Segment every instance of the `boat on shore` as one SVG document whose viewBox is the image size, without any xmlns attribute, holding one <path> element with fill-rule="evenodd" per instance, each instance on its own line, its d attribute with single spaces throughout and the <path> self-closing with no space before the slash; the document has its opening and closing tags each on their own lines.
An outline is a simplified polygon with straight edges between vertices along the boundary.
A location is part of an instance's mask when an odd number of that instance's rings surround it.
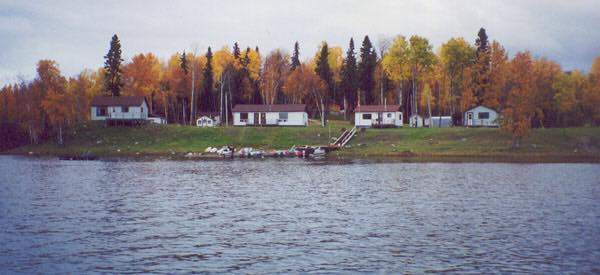
<svg viewBox="0 0 600 275">
<path fill-rule="evenodd" d="M 242 147 L 236 152 L 232 146 L 224 146 L 219 149 L 215 147 L 208 147 L 204 152 L 210 155 L 213 155 L 225 157 L 248 158 L 280 157 L 299 157 L 303 158 L 312 157 L 324 157 L 329 152 L 330 148 L 323 146 L 311 146 L 307 145 L 303 146 L 294 146 L 286 150 L 274 150 L 264 151 L 259 149 L 255 149 L 251 147 Z"/>
<path fill-rule="evenodd" d="M 326 148 L 319 146 L 320 147 L 316 147 L 313 153 L 314 156 L 317 157 L 324 157 L 327 153 L 327 152 Z"/>
</svg>

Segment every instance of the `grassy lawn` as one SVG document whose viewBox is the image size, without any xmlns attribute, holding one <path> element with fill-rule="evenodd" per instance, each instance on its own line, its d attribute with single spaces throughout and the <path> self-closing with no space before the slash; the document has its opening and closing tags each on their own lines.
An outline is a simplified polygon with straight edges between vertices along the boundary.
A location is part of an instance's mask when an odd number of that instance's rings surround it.
<svg viewBox="0 0 600 275">
<path fill-rule="evenodd" d="M 264 149 L 287 149 L 294 145 L 324 145 L 331 141 L 330 137 L 337 137 L 344 128 L 352 128 L 351 123 L 344 121 L 331 121 L 328 127 L 322 128 L 315 120 L 309 127 L 237 127 L 231 126 L 212 128 L 200 128 L 192 126 L 166 125 L 148 125 L 140 127 L 104 127 L 102 123 L 91 123 L 82 124 L 68 131 L 66 138 L 66 146 L 60 147 L 51 142 L 40 145 L 22 147 L 8 152 L 24 154 L 31 152 L 44 155 L 79 154 L 88 151 L 96 155 L 104 156 L 137 155 L 135 154 L 156 155 L 178 154 L 189 152 L 202 152 L 209 146 L 233 145 L 238 148 L 245 146 Z M 600 128 L 575 128 L 535 129 L 524 139 L 520 149 L 510 149 L 511 139 L 509 135 L 496 128 L 460 128 L 425 128 L 369 129 L 358 132 L 347 148 L 334 152 L 338 156 L 405 156 L 409 155 L 426 156 L 566 156 L 600 158 Z"/>
<path fill-rule="evenodd" d="M 517 149 L 511 149 L 511 136 L 497 128 L 458 128 L 431 128 L 369 129 L 364 132 L 359 132 L 350 144 L 352 148 L 346 149 L 339 154 L 359 155 L 363 154 L 384 155 L 400 155 L 408 152 L 419 155 L 490 156 L 513 155 L 586 155 L 600 157 L 600 128 L 571 128 L 533 129 L 528 136 L 523 139 L 521 147 Z"/>
<path fill-rule="evenodd" d="M 322 128 L 316 121 L 307 127 L 237 127 L 231 126 L 211 128 L 201 128 L 193 126 L 167 125 L 147 125 L 140 127 L 104 127 L 102 123 L 92 122 L 79 125 L 66 133 L 65 140 L 66 144 L 63 148 L 51 142 L 33 146 L 26 146 L 9 151 L 13 153 L 25 153 L 32 152 L 39 154 L 57 155 L 62 154 L 80 154 L 88 151 L 96 155 L 106 156 L 110 155 L 163 154 L 193 152 L 202 152 L 208 147 L 218 147 L 226 145 L 233 145 L 238 148 L 243 147 L 251 147 L 265 149 L 287 149 L 295 145 L 324 145 L 329 143 L 330 131 L 332 137 L 338 136 L 343 128 L 349 128 L 353 127 L 348 122 L 340 121 L 332 121 L 328 127 Z"/>
</svg>

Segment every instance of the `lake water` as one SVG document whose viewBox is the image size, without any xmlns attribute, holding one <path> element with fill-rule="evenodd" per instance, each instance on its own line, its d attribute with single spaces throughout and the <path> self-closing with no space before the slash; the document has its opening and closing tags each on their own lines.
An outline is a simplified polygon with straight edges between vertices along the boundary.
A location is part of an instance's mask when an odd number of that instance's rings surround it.
<svg viewBox="0 0 600 275">
<path fill-rule="evenodd" d="M 0 156 L 0 273 L 183 273 L 192 272 L 277 273 L 332 272 L 337 273 L 372 272 L 393 273 L 454 272 L 461 273 L 520 272 L 543 273 L 600 273 L 600 164 L 406 163 L 358 161 L 343 163 L 294 159 L 280 160 L 186 161 L 73 161 L 5 156 Z"/>
</svg>

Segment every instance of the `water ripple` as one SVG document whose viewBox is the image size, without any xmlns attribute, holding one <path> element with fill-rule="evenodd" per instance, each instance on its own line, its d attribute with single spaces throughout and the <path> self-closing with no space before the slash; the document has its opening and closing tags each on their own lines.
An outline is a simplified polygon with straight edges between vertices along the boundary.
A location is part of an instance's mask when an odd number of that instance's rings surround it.
<svg viewBox="0 0 600 275">
<path fill-rule="evenodd" d="M 91 161 L 85 162 L 0 156 L 0 273 L 107 273 L 132 274 L 145 273 L 164 274 L 201 272 L 210 273 L 526 273 L 599 273 L 600 267 L 600 166 L 595 164 L 394 163 L 390 162 L 346 161 L 342 163 L 323 161 L 285 160 L 206 162 L 176 161 Z"/>
</svg>

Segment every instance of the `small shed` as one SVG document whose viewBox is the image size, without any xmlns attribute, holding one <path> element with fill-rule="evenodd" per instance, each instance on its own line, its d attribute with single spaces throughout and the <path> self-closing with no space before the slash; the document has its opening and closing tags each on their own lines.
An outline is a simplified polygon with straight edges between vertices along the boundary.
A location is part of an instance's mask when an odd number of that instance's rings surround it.
<svg viewBox="0 0 600 275">
<path fill-rule="evenodd" d="M 158 116 L 149 116 L 148 119 L 151 123 L 158 124 L 167 124 L 167 120 L 165 118 Z"/>
<path fill-rule="evenodd" d="M 202 116 L 196 120 L 196 125 L 199 127 L 212 127 L 216 126 L 217 123 L 216 120 L 208 116 Z"/>
<path fill-rule="evenodd" d="M 424 123 L 424 118 L 419 115 L 411 115 L 409 119 L 409 126 L 415 128 L 423 127 Z"/>
<path fill-rule="evenodd" d="M 498 120 L 498 112 L 490 108 L 481 105 L 468 110 L 464 113 L 463 122 L 464 126 L 471 127 L 499 127 Z"/>
<path fill-rule="evenodd" d="M 427 127 L 436 128 L 440 128 L 438 127 L 444 128 L 451 127 L 452 125 L 452 117 L 450 116 L 433 116 L 433 117 L 425 119 L 425 126 Z"/>
<path fill-rule="evenodd" d="M 355 126 L 364 128 L 373 127 L 383 128 L 392 127 L 402 127 L 403 123 L 403 115 L 400 111 L 400 105 L 360 105 L 355 108 Z"/>
</svg>

